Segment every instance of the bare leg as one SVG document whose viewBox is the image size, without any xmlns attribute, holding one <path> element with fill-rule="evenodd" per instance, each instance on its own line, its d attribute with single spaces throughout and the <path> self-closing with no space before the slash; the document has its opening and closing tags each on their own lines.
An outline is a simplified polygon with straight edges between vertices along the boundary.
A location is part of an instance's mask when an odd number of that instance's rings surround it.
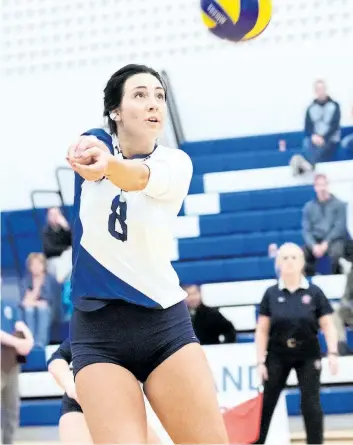
<svg viewBox="0 0 353 445">
<path fill-rule="evenodd" d="M 155 369 L 148 378 L 145 384 L 145 393 L 153 409 L 174 443 L 181 444 L 228 444 L 228 439 L 226 430 L 218 403 L 214 380 L 204 352 L 199 344 L 194 343 L 185 346 L 171 356 Z"/>
<path fill-rule="evenodd" d="M 147 426 L 145 406 L 142 391 L 138 382 L 131 372 L 120 366 L 108 363 L 95 363 L 80 370 L 76 376 L 76 386 L 81 406 L 83 410 L 90 433 L 95 444 L 137 444 L 147 443 Z"/>
<path fill-rule="evenodd" d="M 77 412 L 70 412 L 63 415 L 60 419 L 59 426 L 59 430 L 60 440 L 62 443 L 83 444 L 89 444 L 93 443 L 84 417 L 83 413 Z"/>
</svg>

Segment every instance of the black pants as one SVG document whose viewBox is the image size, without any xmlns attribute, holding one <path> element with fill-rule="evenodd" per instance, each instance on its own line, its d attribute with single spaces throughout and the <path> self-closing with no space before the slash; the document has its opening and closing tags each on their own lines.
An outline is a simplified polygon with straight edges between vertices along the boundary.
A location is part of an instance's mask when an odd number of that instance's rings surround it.
<svg viewBox="0 0 353 445">
<path fill-rule="evenodd" d="M 339 240 L 335 240 L 330 243 L 326 254 L 330 257 L 332 265 L 332 274 L 340 274 L 340 268 L 338 260 L 344 256 L 345 241 L 340 239 Z M 304 253 L 306 265 L 305 268 L 305 274 L 308 276 L 314 276 L 316 272 L 316 263 L 317 259 L 313 256 L 312 249 L 308 246 L 304 246 Z"/>
<path fill-rule="evenodd" d="M 320 385 L 321 363 L 320 359 L 296 359 L 287 355 L 282 355 L 269 352 L 266 364 L 268 371 L 268 379 L 265 383 L 264 388 L 264 395 L 260 434 L 257 444 L 264 444 L 268 433 L 273 413 L 277 404 L 280 394 L 285 387 L 288 376 L 292 368 L 296 370 L 299 386 L 301 393 L 301 410 L 303 414 L 308 444 L 323 444 L 323 416 L 320 399 Z"/>
</svg>

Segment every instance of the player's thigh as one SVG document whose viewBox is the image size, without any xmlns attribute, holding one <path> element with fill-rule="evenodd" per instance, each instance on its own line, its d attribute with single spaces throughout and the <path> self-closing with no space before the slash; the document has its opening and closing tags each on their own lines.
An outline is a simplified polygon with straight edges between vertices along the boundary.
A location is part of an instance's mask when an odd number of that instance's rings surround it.
<svg viewBox="0 0 353 445">
<path fill-rule="evenodd" d="M 143 395 L 139 384 L 133 374 L 123 367 L 109 363 L 96 363 L 84 367 L 76 374 L 76 386 L 80 403 L 84 413 L 88 427 L 94 443 L 147 443 L 147 428 L 146 415 Z"/>
<path fill-rule="evenodd" d="M 153 428 L 149 425 L 147 427 L 147 443 L 151 445 L 155 445 L 160 444 L 162 443 L 159 437 Z"/>
<path fill-rule="evenodd" d="M 65 414 L 60 418 L 59 427 L 59 431 L 60 441 L 63 443 L 89 444 L 93 442 L 89 432 L 83 413 L 77 412 L 70 412 Z"/>
<path fill-rule="evenodd" d="M 196 343 L 192 343 L 185 346 L 176 352 L 159 365 L 150 375 L 145 384 L 145 393 L 153 409 L 174 443 L 183 444 L 200 444 L 204 443 L 211 444 L 223 444 L 228 443 L 227 434 L 218 403 L 214 380 L 205 355 L 200 345 Z"/>
</svg>

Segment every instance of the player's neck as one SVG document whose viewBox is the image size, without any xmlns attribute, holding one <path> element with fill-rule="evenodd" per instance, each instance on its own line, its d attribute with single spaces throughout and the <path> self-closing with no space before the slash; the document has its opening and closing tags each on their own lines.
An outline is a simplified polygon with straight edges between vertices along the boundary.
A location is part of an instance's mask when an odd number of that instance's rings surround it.
<svg viewBox="0 0 353 445">
<path fill-rule="evenodd" d="M 147 156 L 152 153 L 155 147 L 156 140 L 146 140 L 146 138 L 140 139 L 142 138 L 133 138 L 124 134 L 125 133 L 119 133 L 118 139 L 119 143 L 119 149 L 125 158 L 132 158 L 136 156 L 143 155 Z"/>
<path fill-rule="evenodd" d="M 297 276 L 289 275 L 287 276 L 283 276 L 282 279 L 284 283 L 286 288 L 289 290 L 295 290 L 299 288 L 302 280 L 302 277 L 297 278 L 299 277 Z"/>
</svg>

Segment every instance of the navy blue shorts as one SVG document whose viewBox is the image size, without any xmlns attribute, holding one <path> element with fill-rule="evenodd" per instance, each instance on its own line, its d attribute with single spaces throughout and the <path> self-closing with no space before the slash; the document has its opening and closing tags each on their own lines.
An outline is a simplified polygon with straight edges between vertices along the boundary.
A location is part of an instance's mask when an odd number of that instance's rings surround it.
<svg viewBox="0 0 353 445">
<path fill-rule="evenodd" d="M 184 301 L 166 309 L 152 309 L 121 301 L 116 301 L 95 311 L 85 312 L 75 309 L 71 320 L 70 333 L 70 339 L 73 362 L 74 377 L 85 366 L 96 363 L 110 363 L 119 365 L 127 369 L 141 382 L 145 382 L 152 371 L 165 360 L 185 345 L 192 343 L 199 343 L 193 329 L 189 311 Z"/>
<path fill-rule="evenodd" d="M 65 393 L 62 399 L 61 412 L 61 416 L 68 413 L 72 412 L 76 412 L 83 413 L 83 412 L 80 405 L 74 399 L 67 397 L 69 396 Z"/>
</svg>

